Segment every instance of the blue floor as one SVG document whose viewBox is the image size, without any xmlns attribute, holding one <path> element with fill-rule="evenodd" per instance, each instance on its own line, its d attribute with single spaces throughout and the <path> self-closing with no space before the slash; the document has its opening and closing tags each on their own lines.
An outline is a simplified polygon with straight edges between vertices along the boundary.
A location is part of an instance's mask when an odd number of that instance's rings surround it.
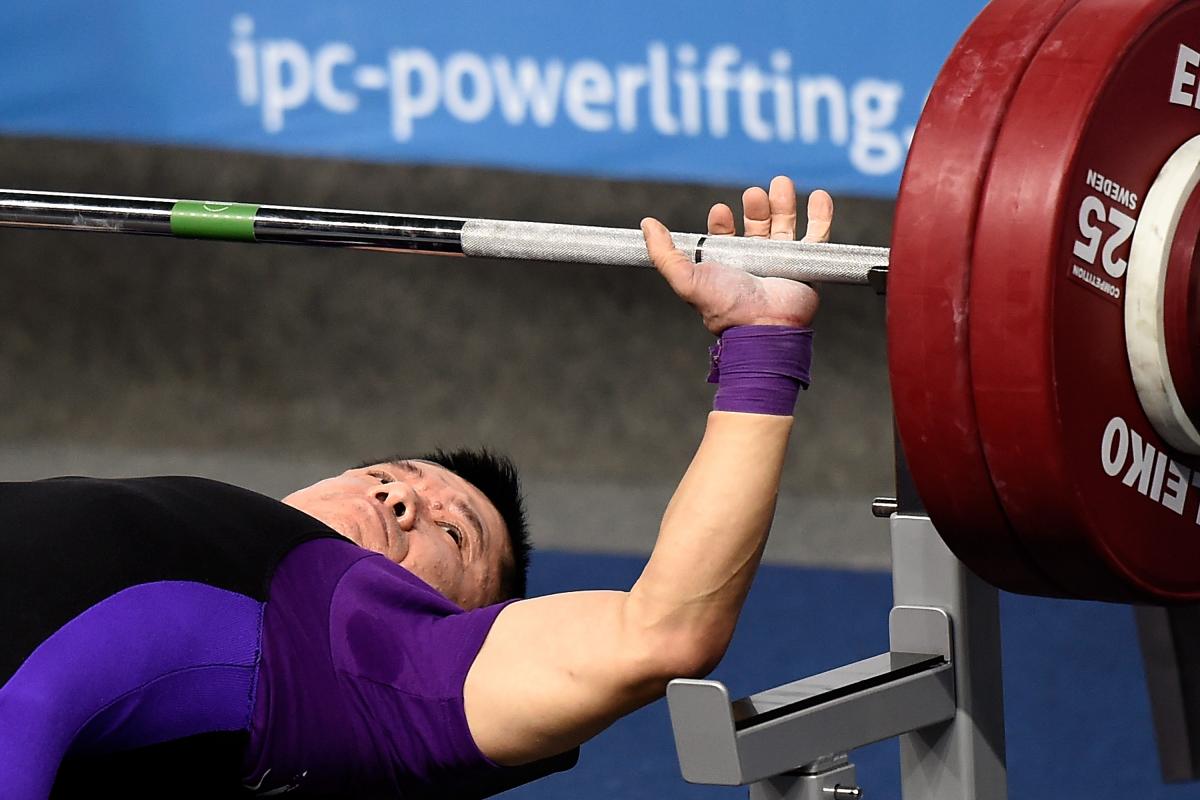
<svg viewBox="0 0 1200 800">
<path fill-rule="evenodd" d="M 1128 607 L 1004 595 L 1002 599 L 1005 695 L 1010 799 L 1037 800 L 1085 798 L 1089 800 L 1175 800 L 1200 797 L 1200 784 L 1164 786 L 1159 776 L 1156 750 L 1132 612 Z M 891 598 L 890 575 L 776 567 L 762 569 L 729 652 L 714 676 L 739 696 L 883 652 L 887 646 L 886 620 Z M 746 789 L 691 786 L 680 779 L 665 704 L 663 700 L 626 718 L 584 747 L 577 768 L 502 795 L 508 800 L 558 799 L 717 798 L 746 797 Z M 641 570 L 642 558 L 546 553 L 536 554 L 531 573 L 532 594 L 590 588 L 628 588 Z M 899 798 L 898 748 L 893 740 L 853 752 L 859 779 L 870 799 Z"/>
</svg>

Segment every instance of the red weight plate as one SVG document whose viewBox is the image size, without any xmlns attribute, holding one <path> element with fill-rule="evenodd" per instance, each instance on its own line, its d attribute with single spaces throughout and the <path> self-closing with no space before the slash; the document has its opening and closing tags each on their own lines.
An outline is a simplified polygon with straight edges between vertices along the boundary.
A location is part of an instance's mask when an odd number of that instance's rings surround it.
<svg viewBox="0 0 1200 800">
<path fill-rule="evenodd" d="M 1197 67 L 1180 56 L 1200 49 L 1200 0 L 1081 0 L 1059 22 L 1027 69 L 998 138 L 976 230 L 969 302 L 971 368 L 978 422 L 989 469 L 1009 520 L 1043 569 L 1079 597 L 1109 600 L 1193 601 L 1200 598 L 1200 491 L 1190 480 L 1200 460 L 1171 450 L 1149 423 L 1134 386 L 1125 340 L 1123 297 L 1125 262 L 1140 204 L 1168 157 L 1200 130 L 1200 109 L 1170 100 L 1195 96 Z"/>
<path fill-rule="evenodd" d="M 928 512 L 950 548 L 980 576 L 998 586 L 1019 591 L 1054 593 L 1052 582 L 1035 567 L 1010 529 L 991 483 L 977 430 L 968 355 L 966 315 L 970 256 L 979 198 L 1008 100 L 1044 38 L 1075 0 L 993 0 L 978 16 L 956 46 L 935 82 L 918 126 L 902 180 L 892 240 L 888 286 L 889 369 L 898 431 L 912 476 Z"/>
</svg>

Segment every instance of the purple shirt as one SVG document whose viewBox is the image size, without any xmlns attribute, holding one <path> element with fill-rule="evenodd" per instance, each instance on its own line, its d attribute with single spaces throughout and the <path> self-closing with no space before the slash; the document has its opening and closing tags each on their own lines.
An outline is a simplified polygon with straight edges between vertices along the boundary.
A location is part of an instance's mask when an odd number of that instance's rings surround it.
<svg viewBox="0 0 1200 800">
<path fill-rule="evenodd" d="M 416 794 L 435 786 L 440 791 L 487 782 L 500 768 L 480 752 L 468 729 L 463 700 L 465 677 L 502 605 L 464 612 L 414 575 L 383 557 L 341 540 L 320 540 L 302 544 L 286 556 L 273 577 L 263 622 L 262 661 L 245 765 L 246 785 L 260 792 L 290 786 L 317 792 L 353 790 L 402 795 Z"/>
<path fill-rule="evenodd" d="M 313 519 L 270 498 L 207 480 L 173 477 L 121 480 L 63 479 L 0 486 L 0 607 L 6 616 L 0 644 L 0 796 L 7 800 L 94 796 L 153 797 L 178 794 L 206 798 L 247 797 L 243 782 L 263 793 L 295 785 L 359 797 L 435 794 L 474 798 L 494 793 L 574 764 L 574 753 L 521 768 L 498 768 L 478 752 L 466 724 L 462 695 L 466 674 L 502 605 L 465 613 L 405 570 L 339 536 Z M 70 542 L 73 558 L 62 558 L 63 542 Z"/>
</svg>

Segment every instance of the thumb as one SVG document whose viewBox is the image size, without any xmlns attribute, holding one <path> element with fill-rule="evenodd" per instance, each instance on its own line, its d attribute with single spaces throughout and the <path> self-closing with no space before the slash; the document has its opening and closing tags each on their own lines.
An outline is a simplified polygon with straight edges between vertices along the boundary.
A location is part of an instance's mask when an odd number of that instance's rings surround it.
<svg viewBox="0 0 1200 800">
<path fill-rule="evenodd" d="M 691 288 L 694 266 L 688 257 L 681 251 L 675 247 L 668 230 L 662 223 L 652 218 L 644 218 L 641 223 L 641 227 L 650 259 L 655 267 L 678 295 L 686 300 Z"/>
</svg>

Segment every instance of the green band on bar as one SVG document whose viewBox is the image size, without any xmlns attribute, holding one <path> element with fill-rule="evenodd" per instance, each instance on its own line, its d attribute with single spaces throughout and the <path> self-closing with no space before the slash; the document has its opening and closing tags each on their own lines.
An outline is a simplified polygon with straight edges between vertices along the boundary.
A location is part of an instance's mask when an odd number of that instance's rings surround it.
<svg viewBox="0 0 1200 800">
<path fill-rule="evenodd" d="M 242 241 L 254 241 L 254 219 L 259 209 L 259 205 L 205 201 L 178 201 L 173 206 L 170 219 L 171 230 L 174 235 L 184 237 Z"/>
</svg>

